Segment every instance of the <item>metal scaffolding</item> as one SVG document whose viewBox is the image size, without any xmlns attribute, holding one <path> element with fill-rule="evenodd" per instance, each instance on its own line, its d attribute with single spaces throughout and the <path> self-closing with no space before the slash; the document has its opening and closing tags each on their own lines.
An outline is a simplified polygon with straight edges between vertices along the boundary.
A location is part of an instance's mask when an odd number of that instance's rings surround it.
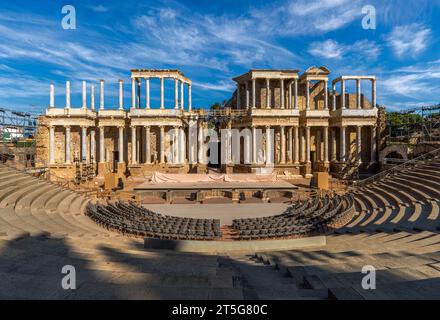
<svg viewBox="0 0 440 320">
<path fill-rule="evenodd" d="M 5 139 L 12 140 L 15 138 L 25 138 L 34 137 L 37 128 L 37 124 L 38 114 L 29 112 L 25 112 L 17 111 L 11 109 L 0 107 L 0 139 L 4 140 Z"/>
</svg>

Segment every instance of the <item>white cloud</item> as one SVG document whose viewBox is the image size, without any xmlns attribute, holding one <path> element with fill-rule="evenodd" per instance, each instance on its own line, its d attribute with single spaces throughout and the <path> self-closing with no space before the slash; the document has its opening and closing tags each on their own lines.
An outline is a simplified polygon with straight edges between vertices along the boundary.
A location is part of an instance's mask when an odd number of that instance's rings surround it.
<svg viewBox="0 0 440 320">
<path fill-rule="evenodd" d="M 90 9 L 95 12 L 102 13 L 109 11 L 107 10 L 109 9 L 101 4 L 100 4 L 98 5 L 89 6 Z"/>
<path fill-rule="evenodd" d="M 324 58 L 329 59 L 341 59 L 346 49 L 345 47 L 334 40 L 329 39 L 322 42 L 312 42 L 309 46 L 308 52 L 313 55 L 315 56 Z"/>
<path fill-rule="evenodd" d="M 339 60 L 343 58 L 352 59 L 358 61 L 362 60 L 373 61 L 377 59 L 380 54 L 380 47 L 373 41 L 365 39 L 356 41 L 352 44 L 343 44 L 339 43 L 335 40 L 331 39 L 326 40 L 321 42 L 313 42 L 309 45 L 308 52 L 314 56 L 326 59 L 332 59 Z"/>
<path fill-rule="evenodd" d="M 392 32 L 388 35 L 386 37 L 388 44 L 392 49 L 395 55 L 400 58 L 402 57 L 409 56 L 414 57 L 423 52 L 428 46 L 431 35 L 431 30 L 427 27 L 421 24 L 411 24 L 407 25 L 397 26 L 393 28 Z"/>
</svg>

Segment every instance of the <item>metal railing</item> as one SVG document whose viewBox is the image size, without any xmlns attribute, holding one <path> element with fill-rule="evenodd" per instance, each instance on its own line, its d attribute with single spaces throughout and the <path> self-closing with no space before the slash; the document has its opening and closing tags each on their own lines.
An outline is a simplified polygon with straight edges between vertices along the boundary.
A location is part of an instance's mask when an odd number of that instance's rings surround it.
<svg viewBox="0 0 440 320">
<path fill-rule="evenodd" d="M 421 162 L 425 160 L 429 160 L 435 158 L 440 155 L 440 148 L 415 158 L 407 161 L 399 165 L 393 167 L 363 180 L 353 182 L 353 185 L 357 187 L 362 187 L 368 184 L 382 179 L 391 174 L 394 174 L 415 166 Z"/>
</svg>

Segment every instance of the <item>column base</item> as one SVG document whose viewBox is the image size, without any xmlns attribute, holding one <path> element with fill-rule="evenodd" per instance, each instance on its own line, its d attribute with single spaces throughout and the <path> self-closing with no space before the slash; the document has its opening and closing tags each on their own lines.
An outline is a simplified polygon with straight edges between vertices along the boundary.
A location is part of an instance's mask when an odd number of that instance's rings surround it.
<svg viewBox="0 0 440 320">
<path fill-rule="evenodd" d="M 107 163 L 103 162 L 99 162 L 98 165 L 98 176 L 103 177 L 104 177 L 104 176 L 107 171 Z"/>
<path fill-rule="evenodd" d="M 118 177 L 125 177 L 126 167 L 126 163 L 124 162 L 119 162 L 117 165 L 117 169 Z"/>
</svg>

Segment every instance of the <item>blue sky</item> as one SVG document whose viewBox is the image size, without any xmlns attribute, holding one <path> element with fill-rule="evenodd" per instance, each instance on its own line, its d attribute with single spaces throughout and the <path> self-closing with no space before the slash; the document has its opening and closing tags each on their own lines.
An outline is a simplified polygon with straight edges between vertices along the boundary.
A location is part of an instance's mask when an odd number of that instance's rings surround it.
<svg viewBox="0 0 440 320">
<path fill-rule="evenodd" d="M 362 74 L 378 76 L 378 103 L 394 110 L 439 102 L 440 82 L 440 0 L 396 1 L 317 0 L 281 1 L 238 0 L 198 1 L 57 1 L 1 1 L 0 6 L 0 106 L 16 109 L 40 112 L 49 104 L 49 86 L 52 82 L 56 88 L 56 106 L 64 106 L 64 82 L 71 80 L 73 106 L 80 106 L 81 81 L 96 82 L 101 78 L 106 80 L 106 108 L 117 107 L 117 79 L 125 79 L 124 104 L 130 106 L 129 70 L 135 68 L 178 68 L 193 81 L 193 106 L 206 107 L 215 102 L 229 98 L 235 86 L 231 78 L 254 68 L 275 68 L 304 70 L 313 65 L 324 65 L 332 71 L 331 79 L 340 75 Z M 64 30 L 61 25 L 62 17 L 61 8 L 68 3 L 76 8 L 76 30 Z M 376 30 L 363 30 L 362 25 L 362 7 L 366 5 L 373 5 L 376 10 Z M 158 81 L 152 83 L 152 106 L 158 105 Z M 166 100 L 172 105 L 172 81 L 166 81 Z M 371 90 L 365 83 L 362 88 L 367 95 Z M 347 89 L 352 90 L 354 84 L 349 84 Z"/>
</svg>

